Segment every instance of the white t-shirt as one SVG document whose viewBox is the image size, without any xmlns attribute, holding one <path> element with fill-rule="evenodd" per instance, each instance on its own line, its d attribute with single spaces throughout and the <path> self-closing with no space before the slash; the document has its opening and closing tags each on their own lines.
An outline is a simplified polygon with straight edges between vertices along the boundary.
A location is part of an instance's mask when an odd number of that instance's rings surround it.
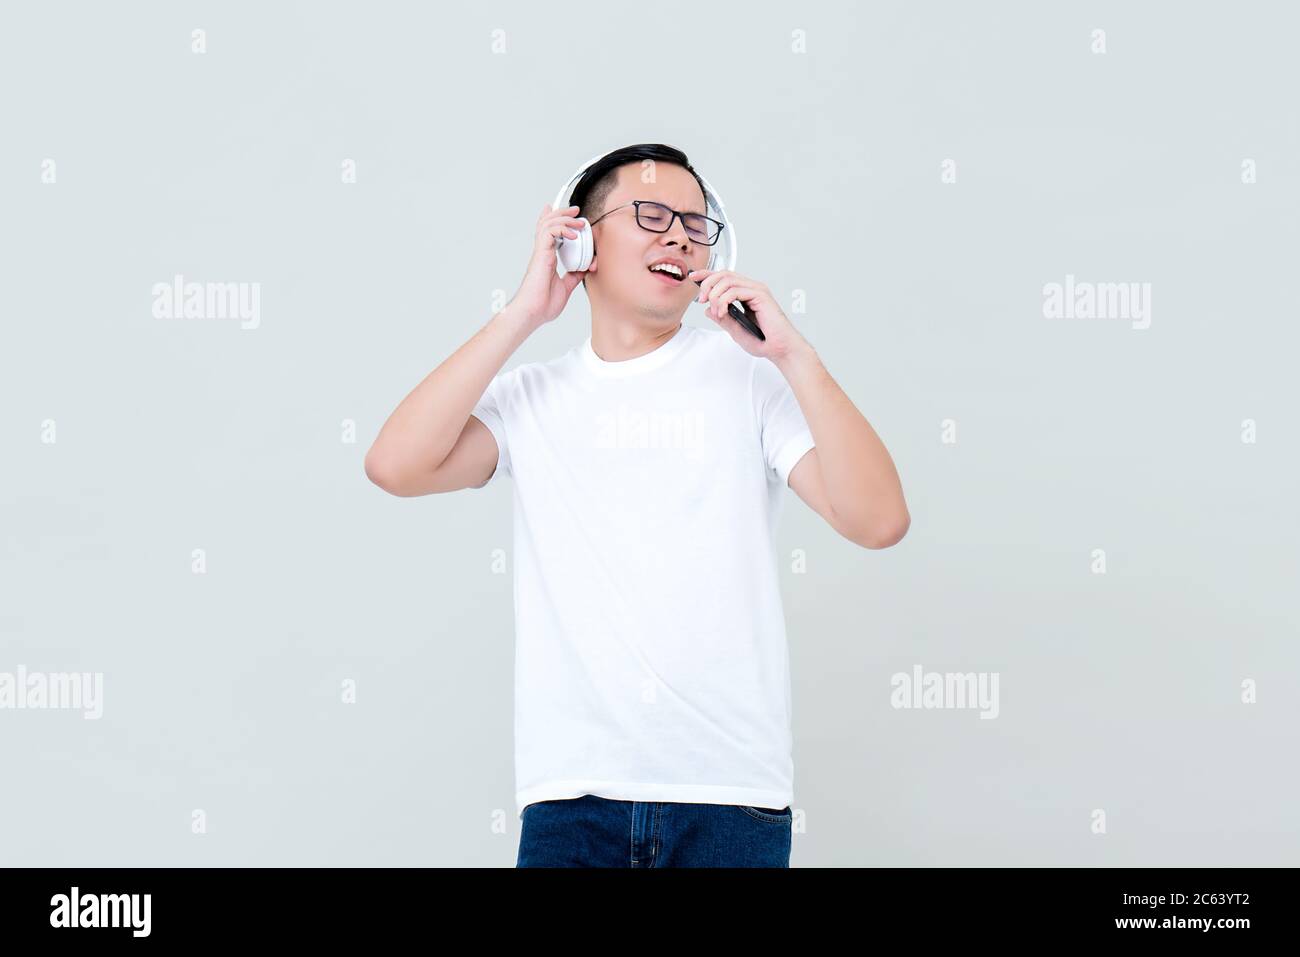
<svg viewBox="0 0 1300 957">
<path fill-rule="evenodd" d="M 515 759 L 517 812 L 536 801 L 594 795 L 615 799 L 784 807 L 794 800 L 789 662 L 774 537 L 790 470 L 815 443 L 792 390 L 771 360 L 750 356 L 722 331 L 683 326 L 669 340 L 649 353 L 624 361 L 604 361 L 593 352 L 590 338 L 555 360 L 522 364 L 495 377 L 473 412 L 495 435 L 500 459 L 488 485 L 507 475 L 514 479 Z"/>
</svg>

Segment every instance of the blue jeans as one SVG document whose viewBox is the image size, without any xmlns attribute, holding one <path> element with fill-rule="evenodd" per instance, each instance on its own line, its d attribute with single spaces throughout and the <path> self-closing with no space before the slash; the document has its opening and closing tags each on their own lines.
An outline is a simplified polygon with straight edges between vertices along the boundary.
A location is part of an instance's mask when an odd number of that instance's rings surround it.
<svg viewBox="0 0 1300 957">
<path fill-rule="evenodd" d="M 525 806 L 522 815 L 522 829 L 516 867 L 789 867 L 792 836 L 792 813 L 790 807 L 779 809 L 735 805 L 668 802 L 636 802 L 586 795 L 576 798 L 539 801 Z"/>
</svg>

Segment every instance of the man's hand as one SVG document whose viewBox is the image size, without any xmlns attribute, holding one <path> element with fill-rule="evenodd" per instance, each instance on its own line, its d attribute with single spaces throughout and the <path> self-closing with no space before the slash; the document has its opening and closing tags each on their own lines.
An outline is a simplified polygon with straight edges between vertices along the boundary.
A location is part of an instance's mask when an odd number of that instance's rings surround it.
<svg viewBox="0 0 1300 957">
<path fill-rule="evenodd" d="M 539 326 L 556 318 L 563 310 L 572 292 L 588 273 L 594 273 L 598 267 L 594 256 L 587 271 L 566 273 L 563 277 L 558 275 L 556 245 L 561 237 L 572 239 L 578 236 L 579 218 L 573 215 L 580 209 L 576 206 L 553 210 L 548 203 L 539 216 L 535 229 L 533 253 L 518 291 L 508 304 L 535 326 Z"/>
<path fill-rule="evenodd" d="M 707 302 L 706 313 L 747 352 L 754 356 L 765 357 L 775 362 L 808 345 L 806 341 L 781 310 L 766 285 L 731 270 L 692 270 L 686 278 L 700 282 L 701 288 L 696 301 Z M 728 303 L 740 299 L 767 338 L 761 341 L 737 322 L 727 311 Z"/>
</svg>

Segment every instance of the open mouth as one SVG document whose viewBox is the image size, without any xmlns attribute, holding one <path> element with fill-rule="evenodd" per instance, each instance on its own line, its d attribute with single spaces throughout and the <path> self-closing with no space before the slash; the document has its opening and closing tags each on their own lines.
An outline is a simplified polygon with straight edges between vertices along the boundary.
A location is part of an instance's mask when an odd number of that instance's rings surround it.
<svg viewBox="0 0 1300 957">
<path fill-rule="evenodd" d="M 685 278 L 685 274 L 681 267 L 671 263 L 659 263 L 648 267 L 649 271 L 655 275 L 677 284 L 684 282 Z"/>
</svg>

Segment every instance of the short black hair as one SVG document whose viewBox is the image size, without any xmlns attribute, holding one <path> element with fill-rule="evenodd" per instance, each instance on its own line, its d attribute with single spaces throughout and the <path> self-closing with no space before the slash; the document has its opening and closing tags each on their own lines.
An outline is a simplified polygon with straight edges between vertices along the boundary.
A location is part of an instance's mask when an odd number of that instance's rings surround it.
<svg viewBox="0 0 1300 957">
<path fill-rule="evenodd" d="M 567 205 L 577 205 L 579 209 L 578 215 L 592 221 L 600 215 L 610 192 L 617 186 L 617 169 L 625 164 L 647 160 L 672 163 L 684 167 L 697 181 L 705 198 L 705 212 L 708 212 L 707 194 L 702 180 L 690 163 L 687 156 L 683 151 L 664 144 L 637 144 L 615 150 L 602 157 L 586 170 L 575 186 Z"/>
</svg>

